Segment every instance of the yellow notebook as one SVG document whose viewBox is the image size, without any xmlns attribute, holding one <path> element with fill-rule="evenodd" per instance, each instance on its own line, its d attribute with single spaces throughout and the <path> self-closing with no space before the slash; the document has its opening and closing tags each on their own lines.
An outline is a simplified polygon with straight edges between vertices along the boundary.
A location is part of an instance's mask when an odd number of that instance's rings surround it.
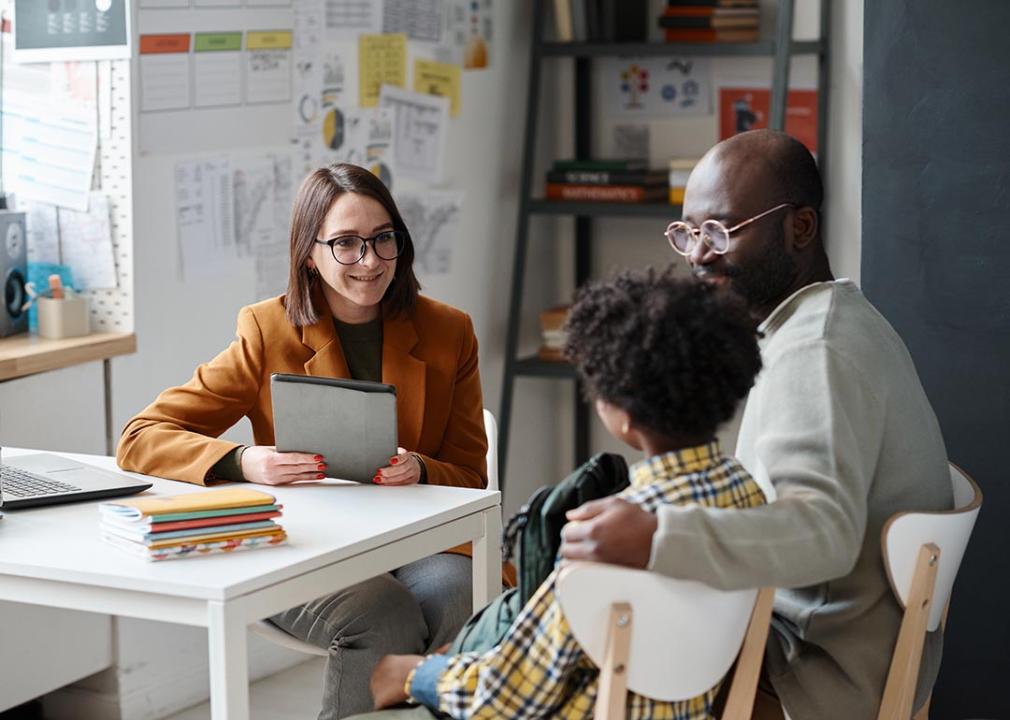
<svg viewBox="0 0 1010 720">
<path fill-rule="evenodd" d="M 249 507 L 275 504 L 275 499 L 272 495 L 245 487 L 233 487 L 171 496 L 149 497 L 105 503 L 100 506 L 101 513 L 119 517 L 136 518 L 166 514 L 186 513 L 231 508 Z"/>
</svg>

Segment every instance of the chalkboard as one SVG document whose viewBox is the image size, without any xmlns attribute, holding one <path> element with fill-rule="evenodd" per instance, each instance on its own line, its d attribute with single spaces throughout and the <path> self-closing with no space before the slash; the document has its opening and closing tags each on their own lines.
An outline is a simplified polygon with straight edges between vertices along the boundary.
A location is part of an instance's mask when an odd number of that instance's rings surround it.
<svg viewBox="0 0 1010 720">
<path fill-rule="evenodd" d="M 15 0 L 13 25 L 15 58 L 18 62 L 36 62 L 58 60 L 124 59 L 130 57 L 130 35 L 129 8 L 127 0 Z"/>
<path fill-rule="evenodd" d="M 1006 32 L 1010 24 L 1010 4 L 1003 0 L 976 0 L 968 4 L 943 0 L 894 0 L 864 4 L 864 53 L 862 279 L 865 292 L 905 339 L 941 423 L 950 459 L 965 468 L 980 484 L 985 495 L 981 513 L 953 592 L 942 666 L 930 718 L 1010 718 L 1010 695 L 1004 688 L 1010 673 L 1008 590 L 1010 586 L 1010 293 L 1010 131 L 1010 49 Z"/>
</svg>

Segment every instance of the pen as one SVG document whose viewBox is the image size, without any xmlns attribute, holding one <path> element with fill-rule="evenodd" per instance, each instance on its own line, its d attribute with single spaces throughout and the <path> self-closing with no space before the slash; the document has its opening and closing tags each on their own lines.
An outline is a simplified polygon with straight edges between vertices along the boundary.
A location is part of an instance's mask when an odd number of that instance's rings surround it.
<svg viewBox="0 0 1010 720">
<path fill-rule="evenodd" d="M 48 278 L 51 298 L 60 300 L 64 298 L 64 291 L 61 278 L 58 274 L 51 274 Z"/>
</svg>

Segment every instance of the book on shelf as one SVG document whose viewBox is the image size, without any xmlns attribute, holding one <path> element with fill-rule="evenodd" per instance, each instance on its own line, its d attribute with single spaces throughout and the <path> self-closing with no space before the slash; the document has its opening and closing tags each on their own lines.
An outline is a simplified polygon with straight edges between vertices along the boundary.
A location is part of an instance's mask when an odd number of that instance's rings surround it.
<svg viewBox="0 0 1010 720">
<path fill-rule="evenodd" d="M 664 34 L 666 42 L 709 43 L 723 42 L 727 43 L 740 42 L 757 42 L 759 38 L 759 32 L 757 28 L 749 29 L 665 29 Z"/>
<path fill-rule="evenodd" d="M 618 185 L 641 185 L 645 186 L 664 185 L 668 182 L 668 173 L 661 171 L 651 171 L 595 170 L 551 170 L 546 173 L 546 181 L 550 183 L 582 184 L 605 185 L 609 184 Z"/>
<path fill-rule="evenodd" d="M 668 188 L 665 184 L 657 186 L 627 185 L 602 185 L 558 183 L 547 183 L 545 190 L 546 198 L 550 200 L 593 202 L 638 203 L 657 202 L 666 200 L 668 196 Z"/>
<path fill-rule="evenodd" d="M 566 362 L 564 348 L 567 336 L 563 329 L 570 308 L 567 304 L 544 309 L 539 315 L 541 330 L 542 344 L 537 353 L 539 359 L 550 362 Z"/>
<path fill-rule="evenodd" d="M 557 171 L 578 171 L 645 172 L 649 170 L 649 159 L 641 158 L 598 158 L 596 159 L 558 159 L 553 161 L 552 170 Z"/>
<path fill-rule="evenodd" d="M 659 27 L 670 29 L 757 29 L 759 25 L 759 18 L 756 11 L 724 15 L 720 14 L 711 14 L 703 16 L 689 15 L 682 15 L 668 12 L 672 9 L 667 8 L 667 12 L 658 19 Z"/>
<path fill-rule="evenodd" d="M 177 495 L 123 500 L 104 503 L 99 506 L 102 536 L 108 542 L 135 555 L 152 560 L 176 559 L 182 557 L 280 545 L 286 541 L 286 532 L 273 520 L 281 515 L 281 507 L 270 494 L 247 488 L 225 488 Z"/>
<path fill-rule="evenodd" d="M 759 4 L 759 0 L 667 0 L 667 7 L 699 7 L 722 8 L 758 8 Z"/>
<path fill-rule="evenodd" d="M 553 0 L 555 24 L 557 40 L 561 42 L 570 42 L 574 40 L 572 21 L 572 4 L 573 0 Z"/>
</svg>

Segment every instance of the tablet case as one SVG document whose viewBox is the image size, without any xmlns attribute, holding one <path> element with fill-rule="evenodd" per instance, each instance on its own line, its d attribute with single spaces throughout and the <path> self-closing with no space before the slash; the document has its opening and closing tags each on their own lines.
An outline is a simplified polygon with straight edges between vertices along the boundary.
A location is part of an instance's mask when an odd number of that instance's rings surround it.
<svg viewBox="0 0 1010 720">
<path fill-rule="evenodd" d="M 274 373 L 271 377 L 272 406 L 277 450 L 281 452 L 306 452 L 322 455 L 327 468 L 324 473 L 328 477 L 371 483 L 378 469 L 387 466 L 398 449 L 395 386 L 375 382 Z"/>
</svg>

